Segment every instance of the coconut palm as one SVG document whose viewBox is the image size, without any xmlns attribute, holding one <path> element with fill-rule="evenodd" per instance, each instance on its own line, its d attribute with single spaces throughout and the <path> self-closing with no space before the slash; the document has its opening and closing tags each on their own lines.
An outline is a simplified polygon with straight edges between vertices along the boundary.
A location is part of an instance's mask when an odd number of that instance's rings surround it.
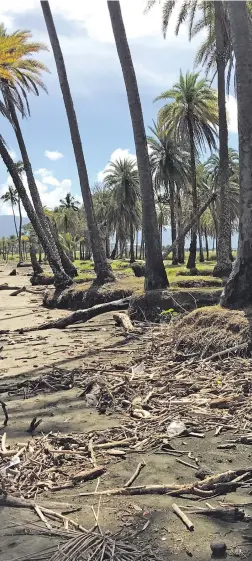
<svg viewBox="0 0 252 561">
<path fill-rule="evenodd" d="M 170 131 L 165 129 L 160 123 L 153 122 L 153 127 L 149 127 L 152 135 L 147 137 L 148 144 L 150 152 L 150 162 L 155 190 L 159 195 L 163 192 L 169 201 L 170 209 L 171 232 L 172 242 L 174 242 L 177 234 L 176 215 L 176 190 L 178 190 L 186 183 L 188 172 L 188 158 L 189 154 L 176 143 L 174 138 Z M 177 248 L 174 247 L 172 259 L 173 264 L 177 264 L 178 260 L 177 253 Z"/>
<path fill-rule="evenodd" d="M 18 232 L 16 220 L 15 211 L 15 206 L 17 206 L 18 202 L 18 195 L 16 190 L 14 186 L 10 184 L 7 190 L 1 197 L 2 202 L 10 203 L 11 205 L 13 215 L 14 225 L 16 233 L 17 238 L 18 236 Z"/>
<path fill-rule="evenodd" d="M 69 224 L 74 224 L 74 223 L 76 219 L 75 213 L 79 210 L 80 203 L 74 199 L 74 197 L 70 194 L 72 193 L 67 193 L 65 198 L 64 199 L 60 199 L 59 212 L 59 218 L 63 221 L 64 225 L 65 233 L 67 233 L 69 228 Z"/>
<path fill-rule="evenodd" d="M 162 93 L 156 100 L 163 100 L 170 101 L 159 112 L 159 117 L 161 121 L 167 129 L 172 131 L 177 142 L 189 149 L 190 157 L 190 178 L 192 186 L 193 212 L 197 215 L 198 207 L 196 170 L 196 159 L 200 151 L 204 151 L 207 145 L 210 150 L 216 149 L 216 140 L 217 132 L 216 127 L 218 123 L 217 98 L 216 91 L 210 87 L 209 81 L 203 78 L 200 78 L 198 73 L 194 73 L 186 72 L 185 78 L 180 71 L 180 77 L 178 82 L 169 90 Z M 187 265 L 189 269 L 195 268 L 196 264 L 197 236 L 197 224 L 192 229 L 189 259 Z"/>
<path fill-rule="evenodd" d="M 206 74 L 210 72 L 217 73 L 218 89 L 219 135 L 220 170 L 219 179 L 220 184 L 219 193 L 219 217 L 222 227 L 219 231 L 217 259 L 215 270 L 215 276 L 227 276 L 231 270 L 231 262 L 229 252 L 229 243 L 231 231 L 229 201 L 228 170 L 228 134 L 225 93 L 225 70 L 228 65 L 227 82 L 229 87 L 234 58 L 227 7 L 227 2 L 218 1 L 184 0 L 179 12 L 176 29 L 176 34 L 178 34 L 181 24 L 188 20 L 189 32 L 189 40 L 203 29 L 208 33 L 197 53 L 195 60 L 196 64 L 203 64 L 206 68 Z M 175 7 L 176 2 L 169 0 L 164 0 L 162 15 L 162 24 L 165 37 L 171 15 Z M 155 4 L 157 0 L 147 0 L 146 12 Z"/>
<path fill-rule="evenodd" d="M 119 159 L 110 163 L 109 166 L 105 173 L 104 184 L 111 192 L 110 206 L 117 211 L 114 214 L 116 218 L 115 229 L 118 233 L 120 229 L 129 234 L 130 246 L 130 262 L 135 262 L 134 245 L 134 241 L 135 231 L 139 229 L 141 217 L 140 199 L 139 176 L 135 160 L 129 158 Z"/>
<path fill-rule="evenodd" d="M 55 60 L 57 71 L 68 120 L 72 143 L 74 151 L 78 172 L 85 211 L 86 215 L 94 262 L 94 266 L 97 277 L 97 281 L 101 284 L 107 281 L 113 281 L 115 278 L 110 265 L 107 260 L 100 232 L 95 218 L 87 170 L 77 120 L 67 76 L 64 60 L 56 30 L 48 1 L 41 1 L 41 5 L 46 25 Z"/>
<path fill-rule="evenodd" d="M 63 283 L 70 284 L 70 279 L 63 269 L 58 251 L 44 215 L 42 205 L 24 140 L 17 115 L 16 109 L 20 112 L 23 118 L 29 113 L 28 93 L 39 94 L 39 88 L 46 89 L 41 79 L 41 71 L 47 70 L 45 66 L 33 57 L 34 53 L 47 49 L 43 44 L 29 41 L 31 34 L 26 31 L 18 31 L 8 35 L 3 25 L 0 28 L 0 50 L 1 54 L 0 63 L 0 89 L 3 99 L 1 106 L 5 106 L 5 114 L 9 119 L 13 126 L 22 156 L 23 163 L 27 178 L 29 188 L 36 213 L 39 221 L 46 234 L 44 238 L 47 247 L 45 249 L 51 263 L 53 262 L 53 269 L 56 275 L 55 280 L 57 284 Z M 6 157 L 1 153 L 2 158 Z"/>
<path fill-rule="evenodd" d="M 135 72 L 128 43 L 124 25 L 119 1 L 109 0 L 108 5 L 113 32 L 124 79 L 126 89 L 134 136 L 139 176 L 142 205 L 143 227 L 143 232 L 146 250 L 146 265 L 145 288 L 147 290 L 162 288 L 168 287 L 168 281 L 162 258 L 162 252 L 156 214 L 151 172 L 148 154 L 146 135 L 145 131 L 141 104 Z"/>
<path fill-rule="evenodd" d="M 22 245 L 21 241 L 22 229 L 22 220 L 21 201 L 20 196 L 17 191 L 14 185 L 9 185 L 8 189 L 4 195 L 0 198 L 5 202 L 9 202 L 11 205 L 13 214 L 14 224 L 16 235 L 18 239 L 19 247 L 19 260 L 22 261 Z M 22 160 L 15 163 L 16 169 L 20 176 L 23 172 L 24 168 L 23 169 L 23 164 Z M 17 228 L 16 218 L 15 213 L 15 206 L 18 206 L 19 216 L 19 228 Z"/>
</svg>

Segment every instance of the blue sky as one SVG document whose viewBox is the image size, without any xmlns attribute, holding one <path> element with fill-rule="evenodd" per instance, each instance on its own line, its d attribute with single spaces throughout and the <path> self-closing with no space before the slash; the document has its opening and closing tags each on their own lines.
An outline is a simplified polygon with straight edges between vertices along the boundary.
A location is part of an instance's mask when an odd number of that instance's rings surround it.
<svg viewBox="0 0 252 561">
<path fill-rule="evenodd" d="M 106 0 L 51 0 L 50 4 L 64 56 L 80 129 L 91 186 L 102 177 L 102 173 L 109 160 L 120 154 L 135 154 L 131 124 L 122 75 L 113 38 Z M 52 53 L 48 52 L 40 56 L 50 69 L 50 74 L 45 74 L 44 79 L 49 93 L 30 98 L 31 117 L 21 123 L 23 132 L 43 203 L 52 209 L 68 191 L 80 198 L 80 190 L 66 116 Z M 146 127 L 156 118 L 159 105 L 153 103 L 153 99 L 163 91 L 171 87 L 178 78 L 180 69 L 184 71 L 193 69 L 194 56 L 202 37 L 188 43 L 187 30 L 183 25 L 178 38 L 174 33 L 175 12 L 165 41 L 161 32 L 161 12 L 159 3 L 148 15 L 143 15 L 145 0 L 122 0 L 121 5 L 126 29 L 137 76 Z M 49 42 L 39 0 L 9 0 L 4 7 L 0 6 L 0 19 L 10 32 L 19 29 L 31 30 L 34 40 Z M 232 95 L 228 101 L 230 137 L 229 144 L 237 149 L 237 108 L 235 99 Z M 1 132 L 15 158 L 19 159 L 18 149 L 11 126 L 1 116 Z M 0 195 L 6 191 L 9 180 L 4 166 L 0 162 Z M 0 203 L 0 214 L 9 214 L 11 210 L 6 203 Z"/>
</svg>

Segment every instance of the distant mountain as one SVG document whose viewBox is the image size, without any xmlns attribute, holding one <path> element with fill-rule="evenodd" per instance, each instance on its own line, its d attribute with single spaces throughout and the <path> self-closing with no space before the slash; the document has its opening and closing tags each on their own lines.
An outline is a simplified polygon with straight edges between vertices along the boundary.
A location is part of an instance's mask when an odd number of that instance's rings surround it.
<svg viewBox="0 0 252 561">
<path fill-rule="evenodd" d="M 8 237 L 16 234 L 14 224 L 13 216 L 11 215 L 0 215 L 0 238 L 4 237 Z M 28 218 L 23 218 L 23 224 L 27 224 L 29 222 Z M 19 227 L 19 219 L 20 218 L 16 217 L 17 227 Z"/>
</svg>

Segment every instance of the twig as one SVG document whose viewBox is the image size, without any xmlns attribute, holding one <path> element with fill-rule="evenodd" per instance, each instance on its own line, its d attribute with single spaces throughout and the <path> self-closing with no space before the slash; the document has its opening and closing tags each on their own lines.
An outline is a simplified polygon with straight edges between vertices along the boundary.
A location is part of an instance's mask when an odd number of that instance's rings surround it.
<svg viewBox="0 0 252 561">
<path fill-rule="evenodd" d="M 2 407 L 5 418 L 4 422 L 4 426 L 7 426 L 9 418 L 8 415 L 7 407 L 5 403 L 4 402 L 0 400 L 0 403 Z"/>
<path fill-rule="evenodd" d="M 196 466 L 188 462 L 186 462 L 178 458 L 177 457 L 176 462 L 191 468 L 197 470 L 198 470 L 198 466 Z"/>
<path fill-rule="evenodd" d="M 194 531 L 194 526 L 190 520 L 184 512 L 182 512 L 182 511 L 176 503 L 172 503 L 172 508 L 175 513 L 185 525 L 189 531 Z"/>
<path fill-rule="evenodd" d="M 47 528 L 51 530 L 52 528 L 51 524 L 47 521 L 43 513 L 42 512 L 40 507 L 36 504 L 35 503 L 34 508 L 35 512 L 37 513 L 39 517 L 44 523 Z"/>
<path fill-rule="evenodd" d="M 135 471 L 131 477 L 124 485 L 125 489 L 126 487 L 130 487 L 132 484 L 136 479 L 140 473 L 142 469 L 146 466 L 146 463 L 143 461 L 141 461 L 138 465 Z"/>
<path fill-rule="evenodd" d="M 90 454 L 90 457 L 92 461 L 94 467 L 98 466 L 97 465 L 96 457 L 95 456 L 93 446 L 93 438 L 90 438 L 88 442 L 88 450 Z"/>
<path fill-rule="evenodd" d="M 221 357 L 226 355 L 226 354 L 235 352 L 239 350 L 246 349 L 248 345 L 248 343 L 247 342 L 223 350 L 219 352 L 212 354 L 211 356 L 204 359 L 201 361 L 204 362 L 210 361 L 213 359 Z"/>
</svg>

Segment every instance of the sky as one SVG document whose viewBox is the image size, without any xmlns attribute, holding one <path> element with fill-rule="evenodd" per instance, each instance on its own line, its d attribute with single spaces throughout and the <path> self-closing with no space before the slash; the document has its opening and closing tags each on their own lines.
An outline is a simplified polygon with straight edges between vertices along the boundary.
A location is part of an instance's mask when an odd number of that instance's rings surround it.
<svg viewBox="0 0 252 561">
<path fill-rule="evenodd" d="M 110 161 L 119 156 L 135 155 L 134 142 L 124 83 L 112 32 L 106 0 L 51 0 L 50 5 L 64 57 L 79 126 L 91 186 L 102 180 L 104 170 Z M 146 0 L 121 0 L 121 7 L 138 83 L 147 134 L 161 104 L 152 102 L 161 92 L 168 89 L 177 81 L 180 71 L 193 70 L 195 53 L 202 40 L 202 35 L 189 42 L 187 28 L 183 25 L 177 38 L 174 30 L 179 1 L 169 27 L 166 40 L 161 33 L 161 7 L 159 3 L 147 14 L 143 14 Z M 81 202 L 78 176 L 62 96 L 57 76 L 53 55 L 50 49 L 38 56 L 48 66 L 50 73 L 44 73 L 44 81 L 48 90 L 48 95 L 42 92 L 39 97 L 30 96 L 31 116 L 21 122 L 23 133 L 43 204 L 53 209 L 69 191 Z M 50 45 L 39 0 L 10 0 L 0 5 L 0 20 L 10 32 L 20 29 L 30 30 L 34 40 Z M 232 94 L 227 101 L 229 117 L 229 145 L 237 149 L 237 103 Z M 14 159 L 20 159 L 18 147 L 10 124 L 1 116 L 1 132 Z M 4 165 L 0 161 L 0 196 L 5 192 L 10 182 Z M 0 200 L 0 214 L 11 214 L 11 208 Z"/>
</svg>

